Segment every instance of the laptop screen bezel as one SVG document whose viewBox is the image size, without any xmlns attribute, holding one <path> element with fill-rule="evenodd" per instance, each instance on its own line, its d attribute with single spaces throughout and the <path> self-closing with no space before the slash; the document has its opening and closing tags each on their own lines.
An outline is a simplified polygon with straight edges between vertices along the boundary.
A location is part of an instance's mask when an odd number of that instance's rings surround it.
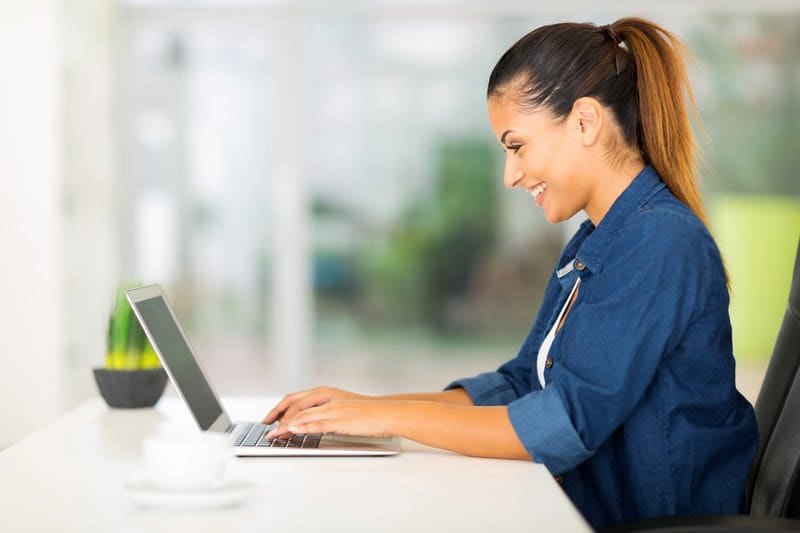
<svg viewBox="0 0 800 533">
<path fill-rule="evenodd" d="M 231 420 L 226 411 L 204 368 L 196 356 L 195 351 L 175 314 L 173 309 L 160 286 L 156 284 L 126 290 L 126 296 L 132 309 L 160 360 L 169 377 L 182 399 L 189 409 L 199 428 L 203 430 L 201 423 L 184 393 L 179 382 L 175 378 L 169 365 L 146 322 L 143 318 L 138 307 L 139 302 L 156 298 L 160 298 L 166 307 L 175 325 L 180 333 L 202 376 L 220 408 L 220 414 L 205 431 L 226 432 L 231 428 Z"/>
</svg>

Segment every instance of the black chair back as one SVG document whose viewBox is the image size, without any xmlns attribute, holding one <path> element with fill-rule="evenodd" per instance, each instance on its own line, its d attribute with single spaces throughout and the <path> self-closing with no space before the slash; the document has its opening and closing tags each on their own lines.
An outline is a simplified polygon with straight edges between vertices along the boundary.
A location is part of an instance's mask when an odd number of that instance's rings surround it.
<svg viewBox="0 0 800 533">
<path fill-rule="evenodd" d="M 800 279 L 800 247 L 799 243 L 787 306 L 774 349 L 755 407 L 755 411 L 760 435 L 759 449 L 748 481 L 747 496 L 750 515 L 779 517 L 800 518 L 800 371 Z"/>
</svg>

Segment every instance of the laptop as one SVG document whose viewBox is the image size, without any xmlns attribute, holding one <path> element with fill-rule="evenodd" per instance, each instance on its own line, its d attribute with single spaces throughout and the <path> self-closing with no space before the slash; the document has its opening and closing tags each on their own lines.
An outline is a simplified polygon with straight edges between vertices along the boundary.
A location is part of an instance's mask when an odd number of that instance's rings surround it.
<svg viewBox="0 0 800 533">
<path fill-rule="evenodd" d="M 242 422 L 232 423 L 197 360 L 185 334 L 159 285 L 149 285 L 126 291 L 128 301 L 173 384 L 185 402 L 202 431 L 228 433 L 236 456 L 377 456 L 394 455 L 400 452 L 399 437 L 381 438 L 350 436 L 331 433 L 298 435 L 289 438 L 267 439 L 266 435 L 276 424 L 266 425 L 256 422 Z"/>
</svg>

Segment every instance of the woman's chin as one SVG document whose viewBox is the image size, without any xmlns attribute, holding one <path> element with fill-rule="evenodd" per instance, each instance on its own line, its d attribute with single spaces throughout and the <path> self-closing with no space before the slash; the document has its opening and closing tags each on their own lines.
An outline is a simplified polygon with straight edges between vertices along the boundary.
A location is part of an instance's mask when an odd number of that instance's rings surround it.
<svg viewBox="0 0 800 533">
<path fill-rule="evenodd" d="M 544 215 L 548 223 L 555 224 L 560 222 L 564 219 L 558 215 L 558 213 L 552 210 L 547 209 L 543 209 Z"/>
</svg>

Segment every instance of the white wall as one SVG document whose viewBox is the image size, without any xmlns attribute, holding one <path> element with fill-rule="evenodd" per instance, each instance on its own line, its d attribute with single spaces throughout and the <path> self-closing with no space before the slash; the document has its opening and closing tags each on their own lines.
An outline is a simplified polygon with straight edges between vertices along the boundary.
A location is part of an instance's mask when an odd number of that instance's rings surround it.
<svg viewBox="0 0 800 533">
<path fill-rule="evenodd" d="M 0 7 L 0 244 L 2 251 L 0 258 L 0 393 L 0 447 L 7 445 L 39 427 L 63 410 L 63 331 L 61 269 L 62 254 L 60 225 L 62 137 L 60 133 L 61 106 L 59 93 L 58 2 L 54 0 L 27 0 L 23 2 L 5 2 Z"/>
<path fill-rule="evenodd" d="M 59 84 L 63 106 L 63 122 L 60 132 L 63 136 L 61 234 L 65 244 L 62 255 L 64 305 L 62 309 L 64 325 L 65 404 L 71 405 L 97 393 L 91 369 L 104 363 L 107 320 L 114 293 L 114 286 L 119 282 L 121 239 L 119 209 L 123 198 L 117 198 L 120 189 L 115 165 L 117 132 L 116 123 L 115 77 L 116 23 L 115 0 L 68 0 L 62 2 L 62 12 L 60 17 L 62 61 Z"/>
</svg>

